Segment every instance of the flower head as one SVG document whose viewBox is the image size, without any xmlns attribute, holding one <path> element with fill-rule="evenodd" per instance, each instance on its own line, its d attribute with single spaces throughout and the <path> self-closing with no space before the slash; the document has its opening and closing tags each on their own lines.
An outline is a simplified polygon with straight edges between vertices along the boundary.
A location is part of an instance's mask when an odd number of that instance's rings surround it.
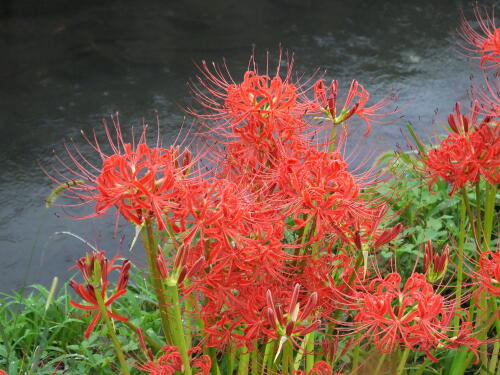
<svg viewBox="0 0 500 375">
<path fill-rule="evenodd" d="M 110 305 L 120 297 L 125 294 L 129 276 L 130 262 L 125 259 L 119 267 L 114 265 L 116 258 L 110 261 L 104 257 L 104 251 L 93 252 L 79 259 L 75 267 L 79 269 L 83 276 L 86 284 L 80 284 L 71 279 L 70 285 L 74 290 L 89 305 L 84 305 L 71 300 L 70 302 L 73 306 L 83 310 L 94 312 L 94 316 L 89 326 L 85 332 L 84 336 L 88 338 L 101 318 L 98 302 L 96 295 L 96 289 L 100 290 L 102 300 L 104 301 L 104 305 L 108 308 L 107 313 L 110 317 L 124 322 L 128 320 L 127 318 L 114 313 L 109 309 Z M 117 282 L 115 291 L 108 295 L 108 289 L 109 285 L 108 274 L 114 270 L 120 270 L 119 280 Z"/>
<path fill-rule="evenodd" d="M 182 357 L 175 346 L 169 346 L 167 345 L 162 348 L 163 354 L 156 360 L 151 360 L 136 366 L 137 369 L 146 372 L 150 375 L 173 375 L 176 373 L 183 373 L 184 369 Z M 193 357 L 190 362 L 193 369 L 198 369 L 194 374 L 207 375 L 210 373 L 211 365 L 211 361 L 209 355 L 196 355 L 202 350 L 198 347 L 194 347 L 188 351 L 188 355 Z"/>
<path fill-rule="evenodd" d="M 344 103 L 341 108 L 337 108 L 339 92 L 337 80 L 333 80 L 328 87 L 325 85 L 324 80 L 320 79 L 314 83 L 314 100 L 309 104 L 313 112 L 320 112 L 326 115 L 331 122 L 335 126 L 343 123 L 354 115 L 356 115 L 364 121 L 367 127 L 366 132 L 362 135 L 367 136 L 371 131 L 371 124 L 375 119 L 387 116 L 395 113 L 395 111 L 385 112 L 379 112 L 393 100 L 393 97 L 388 97 L 370 106 L 367 106 L 370 96 L 369 92 L 365 89 L 363 85 L 354 80 L 352 81 Z"/>
<path fill-rule="evenodd" d="M 435 349 L 456 348 L 457 335 L 450 323 L 454 317 L 459 316 L 454 300 L 449 300 L 435 292 L 433 286 L 426 279 L 425 274 L 413 273 L 401 288 L 401 276 L 395 272 L 383 278 L 375 279 L 367 290 L 359 293 L 360 304 L 359 311 L 355 318 L 358 328 L 365 331 L 366 337 L 370 337 L 378 349 L 384 353 L 389 353 L 399 346 L 405 346 L 414 351 L 425 352 L 431 360 L 438 361 L 430 352 Z M 474 351 L 480 343 L 473 337 L 472 326 L 464 319 L 461 323 L 462 328 L 469 327 L 468 331 L 461 331 L 460 341 Z"/>
<path fill-rule="evenodd" d="M 464 187 L 468 183 L 476 183 L 482 177 L 494 185 L 500 182 L 500 123 L 493 121 L 493 117 L 487 115 L 480 123 L 477 119 L 477 107 L 475 103 L 471 116 L 463 115 L 457 103 L 455 113 L 449 116 L 449 124 L 453 131 L 442 141 L 438 147 L 429 151 L 424 160 L 425 168 L 430 177 L 429 189 L 439 177 L 453 186 L 449 195 L 453 195 L 456 189 Z"/>
<path fill-rule="evenodd" d="M 101 165 L 96 165 L 83 156 L 79 149 L 66 148 L 68 156 L 73 166 L 56 156 L 59 167 L 46 172 L 52 180 L 60 186 L 64 186 L 68 197 L 81 201 L 75 205 L 88 204 L 94 207 L 94 214 L 80 218 L 103 215 L 115 206 L 119 214 L 136 225 L 142 225 L 146 219 L 155 218 L 160 229 L 165 227 L 165 216 L 176 207 L 176 201 L 182 190 L 182 183 L 187 180 L 187 173 L 192 164 L 192 155 L 188 150 L 180 151 L 179 147 L 162 148 L 157 141 L 156 147 L 149 147 L 146 143 L 146 125 L 143 129 L 137 144 L 124 141 L 117 116 L 113 118 L 113 125 L 116 136 L 114 140 L 108 127 L 105 122 L 105 130 L 112 152 L 109 154 L 104 151 L 96 138 L 89 142 L 101 160 Z"/>
<path fill-rule="evenodd" d="M 496 27 L 495 20 L 493 12 L 484 14 L 479 6 L 474 7 L 475 18 L 478 24 L 478 30 L 476 30 L 462 14 L 460 23 L 459 34 L 466 44 L 465 45 L 459 44 L 462 49 L 469 53 L 468 57 L 479 58 L 481 68 L 487 68 L 496 69 L 500 67 L 500 27 Z"/>
</svg>

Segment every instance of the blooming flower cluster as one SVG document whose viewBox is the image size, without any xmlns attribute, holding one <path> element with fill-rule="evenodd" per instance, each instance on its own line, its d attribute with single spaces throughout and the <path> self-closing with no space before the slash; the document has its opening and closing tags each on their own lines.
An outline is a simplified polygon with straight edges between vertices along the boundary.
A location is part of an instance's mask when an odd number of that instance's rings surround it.
<svg viewBox="0 0 500 375">
<path fill-rule="evenodd" d="M 66 195 L 92 205 L 93 213 L 84 217 L 105 215 L 113 208 L 142 234 L 166 345 L 155 353 L 146 348 L 143 331 L 136 328 L 146 360 L 134 366 L 150 375 L 171 374 L 222 374 L 217 361 L 225 355 L 224 369 L 233 374 L 234 353 L 239 353 L 238 374 L 247 375 L 249 367 L 260 373 L 324 375 L 333 373 L 335 363 L 358 344 L 352 362 L 357 363 L 361 342 L 372 344 L 377 355 L 404 350 L 401 374 L 409 351 L 423 353 L 433 361 L 439 360 L 435 352 L 463 347 L 476 354 L 487 341 L 479 336 L 476 325 L 485 319 L 472 319 L 464 306 L 483 292 L 498 297 L 499 254 L 490 250 L 479 255 L 478 268 L 469 274 L 476 292 L 462 293 L 462 283 L 456 293 L 434 283 L 445 278 L 453 254 L 447 244 L 439 255 L 430 241 L 424 246 L 424 273 L 413 271 L 407 279 L 393 269 L 378 266 L 377 255 L 403 232 L 403 223 L 388 225 L 390 208 L 383 197 L 374 198 L 370 191 L 380 180 L 372 168 L 362 173 L 353 171 L 343 153 L 350 122 L 357 118 L 365 124 L 369 135 L 372 124 L 393 113 L 388 107 L 391 97 L 369 105 L 370 93 L 354 79 L 344 100 L 340 100 L 339 82 L 312 78 L 306 82 L 293 78 L 291 61 L 287 72 L 260 73 L 253 59 L 241 82 L 234 81 L 227 69 L 202 63 L 200 76 L 191 87 L 202 110 L 190 110 L 204 126 L 206 150 L 197 156 L 178 147 L 147 146 L 145 126 L 136 142 L 126 142 L 116 116 L 112 128 L 104 127 L 111 151 L 107 153 L 96 139 L 90 142 L 100 158 L 101 166 L 90 162 L 79 150 L 67 150 L 74 167 L 58 157 L 59 167 L 48 173 Z M 463 113 L 458 103 L 447 121 L 452 131 L 437 147 L 421 153 L 430 188 L 440 177 L 451 185 L 451 193 L 484 180 L 492 186 L 500 183 L 500 126 L 498 108 L 481 96 L 468 115 Z M 87 305 L 71 301 L 72 305 L 95 314 L 85 334 L 86 338 L 102 319 L 111 331 L 110 319 L 128 321 L 110 307 L 126 291 L 130 262 L 116 266 L 99 251 L 79 260 L 77 264 L 87 284 L 70 284 Z M 481 25 L 486 34 L 478 45 L 476 31 L 465 22 L 462 31 L 481 54 L 481 65 L 497 65 L 497 31 L 489 18 Z M 111 336 L 124 373 L 128 375 L 127 364 L 115 336 Z M 108 275 L 115 270 L 121 271 L 114 293 L 109 291 Z M 481 221 L 469 220 L 476 234 L 491 232 L 491 226 L 481 230 Z M 204 166 L 200 160 L 208 155 L 210 159 Z M 493 217 L 489 210 L 482 222 Z M 489 248 L 489 238 L 482 241 Z"/>
<path fill-rule="evenodd" d="M 462 188 L 468 183 L 478 183 L 482 177 L 494 185 L 500 183 L 500 119 L 496 114 L 492 113 L 480 122 L 478 120 L 479 104 L 475 102 L 471 115 L 463 115 L 457 102 L 455 114 L 450 114 L 448 122 L 452 131 L 440 144 L 438 148 L 431 149 L 425 158 L 426 169 L 430 176 L 429 188 L 433 185 L 439 177 L 453 186 L 449 195 L 453 195 L 456 190 Z"/>
</svg>

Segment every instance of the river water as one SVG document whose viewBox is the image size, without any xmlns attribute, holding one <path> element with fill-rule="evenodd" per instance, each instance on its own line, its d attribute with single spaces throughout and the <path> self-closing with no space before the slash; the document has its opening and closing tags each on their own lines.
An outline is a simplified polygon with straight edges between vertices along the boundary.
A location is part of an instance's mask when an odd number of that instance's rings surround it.
<svg viewBox="0 0 500 375">
<path fill-rule="evenodd" d="M 435 119 L 444 120 L 456 100 L 466 100 L 471 74 L 480 80 L 481 76 L 475 65 L 454 52 L 460 8 L 472 19 L 471 2 L 446 0 L 392 1 L 368 0 L 287 0 L 151 1 L 144 3 L 128 0 L 100 2 L 95 0 L 73 3 L 64 1 L 2 0 L 0 6 L 0 166 L 0 291 L 10 291 L 34 282 L 46 284 L 56 275 L 66 280 L 72 272 L 68 270 L 83 253 L 85 245 L 74 237 L 59 232 L 72 232 L 98 247 L 107 249 L 111 255 L 118 253 L 137 258 L 139 252 L 127 253 L 134 229 L 121 222 L 115 235 L 114 218 L 82 221 L 68 220 L 60 208 L 44 208 L 44 201 L 51 188 L 39 165 L 50 166 L 53 151 L 64 153 L 63 144 L 71 139 L 85 149 L 79 130 L 102 132 L 101 120 L 118 111 L 124 128 L 140 125 L 143 120 L 155 124 L 157 110 L 160 121 L 163 145 L 174 139 L 180 124 L 191 122 L 183 110 L 191 101 L 186 82 L 197 73 L 193 63 L 203 60 L 220 62 L 224 57 L 236 77 L 244 70 L 252 50 L 262 63 L 268 50 L 273 63 L 280 47 L 295 54 L 296 71 L 310 74 L 318 68 L 326 71 L 326 79 L 336 78 L 346 87 L 354 77 L 367 88 L 375 101 L 397 90 L 400 118 L 388 125 L 375 125 L 363 148 L 371 151 L 390 150 L 406 143 L 400 129 L 410 120 L 419 134 L 426 136 L 436 131 Z M 490 8 L 494 1 L 484 1 Z"/>
</svg>

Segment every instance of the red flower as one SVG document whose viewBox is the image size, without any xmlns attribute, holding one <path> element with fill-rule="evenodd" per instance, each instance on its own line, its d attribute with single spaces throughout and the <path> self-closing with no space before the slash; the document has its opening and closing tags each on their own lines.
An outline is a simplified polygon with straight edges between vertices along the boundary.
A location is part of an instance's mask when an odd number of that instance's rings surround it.
<svg viewBox="0 0 500 375">
<path fill-rule="evenodd" d="M 121 266 L 114 266 L 115 258 L 110 262 L 104 256 L 104 251 L 98 252 L 94 252 L 79 259 L 75 267 L 79 268 L 87 284 L 80 284 L 73 280 L 70 281 L 70 285 L 80 297 L 84 299 L 90 305 L 83 305 L 72 300 L 70 302 L 73 306 L 83 310 L 96 312 L 89 326 L 85 332 L 85 337 L 88 338 L 99 321 L 101 317 L 94 287 L 98 286 L 101 290 L 101 296 L 107 308 L 120 297 L 126 293 L 130 263 L 128 260 L 124 260 Z M 119 279 L 116 285 L 116 290 L 108 297 L 108 289 L 109 285 L 108 278 L 108 274 L 114 270 L 120 270 L 120 274 Z M 128 320 L 127 318 L 114 313 L 108 308 L 107 313 L 110 317 L 124 322 Z"/>
<path fill-rule="evenodd" d="M 480 58 L 480 67 L 496 69 L 500 67 L 500 27 L 496 27 L 493 13 L 483 15 L 480 6 L 475 6 L 474 11 L 476 20 L 479 26 L 479 31 L 476 31 L 462 13 L 459 34 L 466 43 L 466 45 L 458 45 L 468 53 L 474 54 L 467 57 Z"/>
<path fill-rule="evenodd" d="M 367 291 L 359 293 L 360 304 L 359 313 L 354 317 L 359 329 L 364 331 L 364 335 L 372 339 L 376 347 L 383 353 L 389 353 L 401 345 L 408 347 L 413 351 L 424 351 L 431 360 L 438 361 L 429 351 L 437 349 L 455 348 L 460 335 L 460 342 L 475 351 L 480 342 L 473 338 L 472 326 L 462 318 L 455 309 L 456 305 L 455 301 L 446 299 L 439 294 L 435 293 L 431 284 L 427 282 L 424 274 L 413 273 L 401 289 L 401 276 L 396 273 L 388 274 L 384 279 L 375 279 Z M 454 328 L 450 326 L 453 316 L 460 316 L 461 326 L 465 329 L 457 336 Z M 454 337 L 449 337 L 450 333 Z M 469 329 L 465 330 L 466 325 Z"/>
<path fill-rule="evenodd" d="M 314 364 L 314 365 L 312 369 L 306 374 L 309 375 L 344 375 L 340 373 L 331 374 L 333 373 L 332 368 L 327 362 L 323 361 L 319 361 Z M 301 370 L 297 370 L 293 372 L 293 375 L 304 375 L 304 372 Z"/>
<path fill-rule="evenodd" d="M 252 55 L 250 63 L 251 67 L 245 72 L 242 83 L 235 83 L 226 67 L 222 69 L 214 64 L 210 69 L 204 61 L 200 70 L 202 76 L 198 78 L 198 82 L 192 86 L 194 96 L 207 112 L 202 114 L 192 111 L 196 116 L 214 121 L 209 131 L 214 135 L 220 135 L 230 141 L 236 137 L 246 142 L 251 141 L 255 142 L 260 139 L 271 138 L 275 136 L 287 138 L 297 130 L 306 125 L 301 119 L 308 108 L 298 100 L 301 96 L 302 91 L 300 83 L 291 83 L 291 77 L 293 61 L 288 61 L 288 69 L 283 78 L 280 74 L 281 56 L 280 56 L 275 75 L 271 75 L 267 68 L 264 74 L 260 73 Z"/>
<path fill-rule="evenodd" d="M 425 167 L 430 177 L 429 189 L 439 177 L 452 185 L 451 196 L 459 188 L 464 187 L 468 182 L 473 183 L 478 182 L 481 176 L 493 184 L 500 183 L 500 123 L 495 123 L 490 116 L 485 117 L 481 123 L 477 126 L 477 112 L 474 108 L 472 116 L 465 116 L 461 114 L 458 104 L 456 110 L 456 115 L 450 115 L 449 122 L 454 132 L 441 142 L 438 148 L 430 150 L 427 154 L 424 161 Z"/>
<path fill-rule="evenodd" d="M 135 367 L 138 369 L 146 372 L 150 375 L 172 375 L 179 372 L 183 374 L 183 364 L 182 357 L 175 346 L 166 346 L 162 347 L 163 353 L 157 360 L 152 360 Z M 198 369 L 199 371 L 195 372 L 196 374 L 207 375 L 210 373 L 211 365 L 211 358 L 207 355 L 203 355 L 191 359 L 190 364 L 193 369 Z M 188 355 L 193 356 L 202 350 L 198 347 L 194 347 L 188 351 Z"/>
<path fill-rule="evenodd" d="M 370 95 L 363 85 L 359 84 L 356 80 L 353 79 L 344 104 L 341 109 L 337 109 L 338 89 L 338 80 L 333 80 L 328 88 L 325 85 L 323 80 L 318 80 L 314 85 L 314 99 L 310 104 L 313 111 L 319 111 L 327 115 L 334 126 L 343 123 L 355 114 L 359 116 L 364 121 L 367 126 L 367 131 L 362 135 L 367 136 L 371 131 L 371 123 L 374 119 L 384 117 L 393 114 L 395 111 L 384 113 L 378 112 L 385 107 L 394 98 L 390 97 L 385 98 L 371 106 L 367 107 Z"/>
<path fill-rule="evenodd" d="M 492 295 L 500 298 L 500 252 L 489 251 L 481 253 L 479 261 L 479 270 L 476 272 L 475 277 L 479 283 L 479 287 L 478 292 L 486 291 Z"/>
<path fill-rule="evenodd" d="M 152 148 L 146 145 L 146 125 L 140 135 L 137 145 L 126 143 L 123 138 L 117 117 L 112 117 L 113 124 L 116 135 L 116 144 L 106 124 L 105 129 L 112 151 L 112 155 L 107 155 L 103 150 L 97 140 L 88 141 L 102 159 L 102 166 L 95 166 L 83 156 L 80 150 L 76 149 L 72 151 L 67 147 L 67 153 L 74 166 L 70 166 L 60 158 L 56 158 L 63 170 L 55 169 L 51 172 L 47 172 L 48 176 L 59 185 L 67 184 L 66 190 L 69 196 L 94 206 L 95 214 L 82 217 L 99 216 L 107 212 L 110 208 L 115 207 L 124 218 L 137 225 L 143 224 L 146 219 L 155 218 L 160 228 L 165 228 L 165 215 L 176 207 L 176 200 L 182 187 L 182 181 L 186 181 L 187 170 L 192 166 L 192 159 L 189 151 L 180 152 L 178 147 L 163 148 L 158 145 Z"/>
</svg>

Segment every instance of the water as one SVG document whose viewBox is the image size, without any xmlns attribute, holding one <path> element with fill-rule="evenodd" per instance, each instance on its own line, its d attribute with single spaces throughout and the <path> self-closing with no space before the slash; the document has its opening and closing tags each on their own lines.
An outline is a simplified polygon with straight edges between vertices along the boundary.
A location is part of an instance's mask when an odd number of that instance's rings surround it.
<svg viewBox="0 0 500 375">
<path fill-rule="evenodd" d="M 193 62 L 226 59 L 233 72 L 242 72 L 253 48 L 260 62 L 268 49 L 275 58 L 280 46 L 296 55 L 296 71 L 309 74 L 319 67 L 327 70 L 326 77 L 338 79 L 347 86 L 354 77 L 369 90 L 376 101 L 394 90 L 398 91 L 401 118 L 391 125 L 375 126 L 369 140 L 370 150 L 389 150 L 405 143 L 400 130 L 409 119 L 421 135 L 430 135 L 434 128 L 435 110 L 439 107 L 438 119 L 444 120 L 456 100 L 465 100 L 471 74 L 481 77 L 474 65 L 452 51 L 460 8 L 471 18 L 471 4 L 464 1 L 441 0 L 399 1 L 357 0 L 349 2 L 337 0 L 241 1 L 224 0 L 213 2 L 194 0 L 179 2 L 151 1 L 145 6 L 132 1 L 69 3 L 61 1 L 4 1 L 0 3 L 0 163 L 0 291 L 9 291 L 34 282 L 48 284 L 55 274 L 66 280 L 74 261 L 83 254 L 85 246 L 75 238 L 55 232 L 70 231 L 109 251 L 126 253 L 134 231 L 122 222 L 114 239 L 114 218 L 89 221 L 72 221 L 60 217 L 63 213 L 58 208 L 44 209 L 44 200 L 50 191 L 49 182 L 38 165 L 50 165 L 53 150 L 63 153 L 63 143 L 71 138 L 83 145 L 79 132 L 100 129 L 100 120 L 119 110 L 124 127 L 140 124 L 144 119 L 153 124 L 158 110 L 164 144 L 171 142 L 185 116 L 182 108 L 191 102 L 186 82 L 197 73 Z"/>
</svg>

